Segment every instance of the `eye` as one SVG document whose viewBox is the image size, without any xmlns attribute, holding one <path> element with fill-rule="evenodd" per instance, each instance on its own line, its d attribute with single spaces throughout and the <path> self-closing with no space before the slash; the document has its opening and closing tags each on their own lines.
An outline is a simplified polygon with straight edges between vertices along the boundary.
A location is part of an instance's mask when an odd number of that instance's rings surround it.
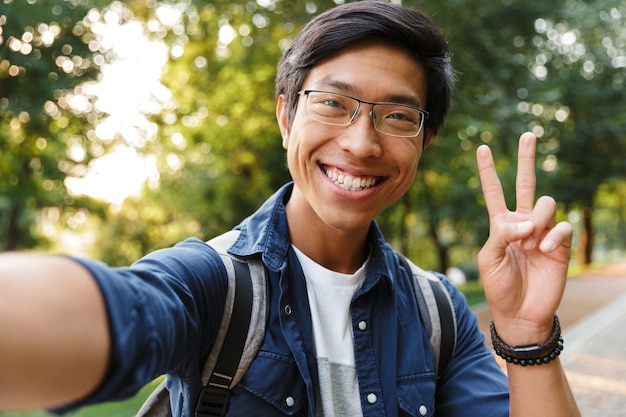
<svg viewBox="0 0 626 417">
<path fill-rule="evenodd" d="M 322 95 L 313 97 L 315 105 L 326 106 L 335 108 L 340 109 L 347 109 L 340 97 L 332 95 Z"/>
<path fill-rule="evenodd" d="M 323 118 L 327 122 L 339 124 L 343 124 L 349 121 L 349 119 L 352 114 L 352 107 L 348 98 L 329 92 L 311 92 L 309 94 L 308 111 L 317 117 Z"/>
<path fill-rule="evenodd" d="M 390 122 L 395 122 L 399 123 L 401 122 L 405 122 L 413 124 L 419 124 L 421 119 L 421 114 L 413 109 L 402 107 L 395 107 L 386 109 L 386 113 L 384 119 Z"/>
</svg>

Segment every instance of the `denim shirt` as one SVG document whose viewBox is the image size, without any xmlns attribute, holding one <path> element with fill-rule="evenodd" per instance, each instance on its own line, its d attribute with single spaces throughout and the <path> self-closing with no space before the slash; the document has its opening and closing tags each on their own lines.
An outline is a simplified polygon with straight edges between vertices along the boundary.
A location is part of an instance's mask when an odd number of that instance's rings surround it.
<svg viewBox="0 0 626 417">
<path fill-rule="evenodd" d="M 435 381 L 434 356 L 426 333 L 421 323 L 410 278 L 373 221 L 368 234 L 372 250 L 367 278 L 352 300 L 351 311 L 355 358 L 363 415 L 367 417 L 396 416 L 508 416 L 508 383 L 484 342 L 484 337 L 478 330 L 476 315 L 469 309 L 462 294 L 443 278 L 454 304 L 457 321 L 457 344 L 454 356 L 440 379 Z M 202 384 L 200 376 L 204 362 L 216 337 L 222 315 L 227 287 L 226 271 L 218 254 L 201 240 L 191 238 L 173 247 L 151 253 L 128 268 L 112 268 L 97 262 L 78 259 L 90 271 L 101 287 L 107 306 L 112 342 L 109 370 L 100 387 L 85 400 L 56 412 L 62 412 L 91 403 L 128 398 L 158 375 L 166 374 L 174 417 L 192 417 Z M 318 381 L 314 340 L 304 276 L 290 242 L 285 207 L 293 185 L 287 183 L 255 213 L 239 225 L 240 236 L 230 249 L 231 253 L 242 256 L 261 256 L 268 272 L 268 320 L 261 348 L 242 380 L 233 390 L 226 416 L 315 416 Z"/>
</svg>

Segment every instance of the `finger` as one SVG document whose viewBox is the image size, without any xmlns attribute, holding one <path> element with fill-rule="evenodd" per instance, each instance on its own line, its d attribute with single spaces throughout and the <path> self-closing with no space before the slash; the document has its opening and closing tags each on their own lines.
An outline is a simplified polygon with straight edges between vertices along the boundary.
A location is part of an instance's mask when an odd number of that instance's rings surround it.
<svg viewBox="0 0 626 417">
<path fill-rule="evenodd" d="M 541 242 L 539 249 L 546 254 L 554 251 L 561 247 L 568 249 L 571 249 L 573 233 L 573 229 L 570 223 L 566 222 L 562 222 L 554 226 Z"/>
<path fill-rule="evenodd" d="M 534 224 L 530 221 L 498 221 L 492 222 L 489 236 L 479 253 L 477 259 L 479 268 L 482 270 L 481 274 L 498 269 L 503 259 L 510 244 L 520 241 L 530 235 L 534 229 Z"/>
<path fill-rule="evenodd" d="M 547 196 L 543 196 L 538 199 L 531 213 L 530 220 L 535 225 L 533 234 L 529 236 L 522 241 L 522 245 L 525 249 L 530 250 L 534 249 L 544 237 L 544 236 L 549 230 L 553 228 L 555 222 L 557 206 L 555 200 L 552 198 Z"/>
<path fill-rule="evenodd" d="M 516 190 L 517 212 L 530 213 L 533 209 L 535 202 L 536 183 L 535 166 L 536 138 L 532 133 L 525 133 L 520 137 L 518 155 L 518 163 L 516 183 Z"/>
<path fill-rule="evenodd" d="M 498 214 L 503 213 L 508 211 L 502 187 L 495 168 L 492 154 L 488 146 L 482 144 L 477 150 L 477 162 L 482 189 L 490 219 Z"/>
<path fill-rule="evenodd" d="M 531 221 L 505 221 L 501 222 L 497 222 L 490 232 L 489 240 L 495 249 L 504 249 L 512 243 L 529 238 L 529 236 L 535 229 L 535 224 Z"/>
</svg>

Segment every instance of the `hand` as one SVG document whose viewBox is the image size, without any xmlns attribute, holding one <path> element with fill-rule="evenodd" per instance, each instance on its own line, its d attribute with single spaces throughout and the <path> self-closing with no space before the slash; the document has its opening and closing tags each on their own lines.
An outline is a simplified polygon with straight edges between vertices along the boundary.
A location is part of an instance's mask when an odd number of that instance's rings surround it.
<svg viewBox="0 0 626 417">
<path fill-rule="evenodd" d="M 547 338 L 552 329 L 553 315 L 558 307 L 564 291 L 570 257 L 573 231 L 571 225 L 565 222 L 555 224 L 556 204 L 552 198 L 544 196 L 535 201 L 536 180 L 535 173 L 535 159 L 536 137 L 529 132 L 520 136 L 516 185 L 517 210 L 511 211 L 507 208 L 502 187 L 498 178 L 490 149 L 484 145 L 477 149 L 477 163 L 490 221 L 490 236 L 478 255 L 478 265 L 486 297 L 491 309 L 497 331 L 505 342 L 512 345 L 523 345 L 541 342 Z"/>
</svg>

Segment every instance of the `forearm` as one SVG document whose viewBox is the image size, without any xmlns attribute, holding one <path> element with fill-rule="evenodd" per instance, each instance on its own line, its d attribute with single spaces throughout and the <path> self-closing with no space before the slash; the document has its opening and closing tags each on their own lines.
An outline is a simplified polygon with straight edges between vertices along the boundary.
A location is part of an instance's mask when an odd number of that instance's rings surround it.
<svg viewBox="0 0 626 417">
<path fill-rule="evenodd" d="M 96 282 L 84 268 L 68 258 L 51 256 L 37 256 L 21 254 L 5 254 L 0 257 L 0 410 L 52 407 L 68 403 L 84 397 L 96 388 L 106 372 L 110 343 L 104 302 Z"/>
<path fill-rule="evenodd" d="M 559 359 L 559 354 L 563 348 L 560 325 L 557 317 L 553 316 L 552 320 L 541 326 L 526 326 L 502 325 L 505 321 L 494 319 L 491 328 L 491 338 L 496 353 L 507 360 L 507 372 L 509 380 L 511 409 L 510 416 L 515 417 L 544 415 L 552 417 L 576 417 L 580 415 L 565 374 Z M 498 327 L 497 321 L 500 325 L 503 335 L 496 331 Z M 534 363 L 530 365 L 521 364 Z"/>
<path fill-rule="evenodd" d="M 507 370 L 510 388 L 510 417 L 540 416 L 561 417 L 579 417 L 580 414 L 560 362 L 558 358 L 550 363 L 537 366 L 527 366 L 523 367 L 519 365 L 507 364 Z"/>
</svg>

